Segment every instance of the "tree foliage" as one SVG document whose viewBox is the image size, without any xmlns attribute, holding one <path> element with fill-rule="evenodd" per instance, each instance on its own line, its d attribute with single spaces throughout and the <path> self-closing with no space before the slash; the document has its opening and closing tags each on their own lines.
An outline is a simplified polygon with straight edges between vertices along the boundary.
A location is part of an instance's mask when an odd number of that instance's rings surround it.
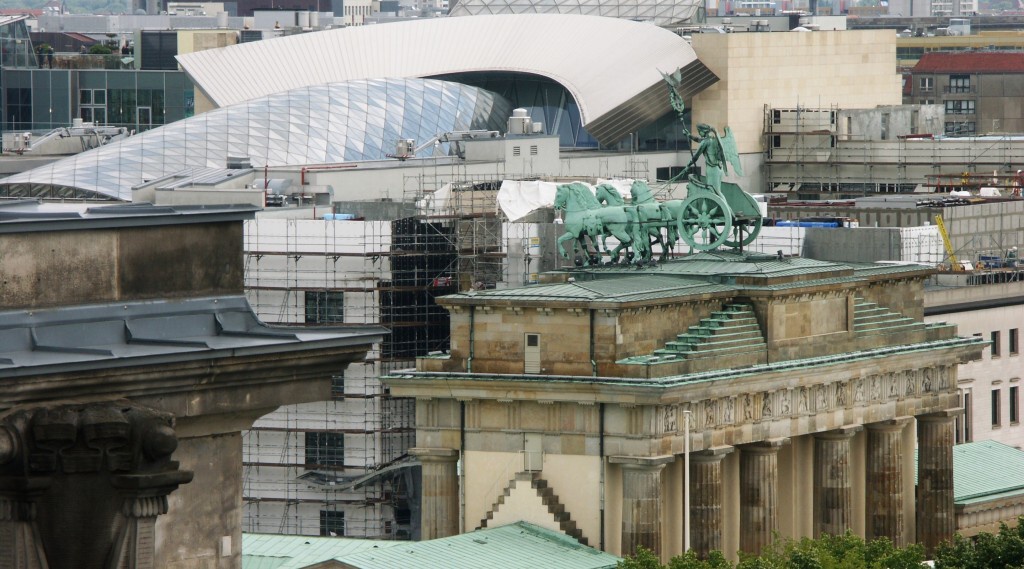
<svg viewBox="0 0 1024 569">
<path fill-rule="evenodd" d="M 971 540 L 956 534 L 953 541 L 940 545 L 936 552 L 935 569 L 1018 569 L 1024 566 L 1024 515 L 1018 519 L 1017 526 L 1013 529 L 1002 523 L 997 534 L 982 533 Z"/>
<path fill-rule="evenodd" d="M 740 561 L 735 565 L 728 561 L 721 552 L 713 552 L 707 560 L 699 560 L 692 551 L 671 559 L 667 565 L 663 565 L 650 551 L 641 548 L 636 556 L 626 558 L 617 566 L 621 569 L 920 569 L 924 556 L 924 550 L 920 545 L 914 544 L 898 549 L 887 538 L 879 538 L 868 542 L 848 532 L 840 536 L 827 535 L 817 539 L 804 538 L 799 540 L 784 538 L 776 539 L 773 544 L 759 555 L 741 555 Z"/>
</svg>

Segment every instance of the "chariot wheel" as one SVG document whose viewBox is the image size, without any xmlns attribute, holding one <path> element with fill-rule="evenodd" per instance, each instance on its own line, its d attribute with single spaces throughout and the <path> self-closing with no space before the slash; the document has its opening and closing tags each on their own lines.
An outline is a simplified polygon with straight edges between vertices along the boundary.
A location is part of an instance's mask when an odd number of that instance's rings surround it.
<svg viewBox="0 0 1024 569">
<path fill-rule="evenodd" d="M 725 245 L 732 248 L 737 248 L 748 245 L 754 241 L 759 233 L 763 223 L 763 219 L 759 216 L 751 223 L 736 223 L 733 227 L 728 239 L 724 240 Z"/>
<path fill-rule="evenodd" d="M 682 205 L 680 214 L 682 218 L 681 224 L 682 232 L 682 238 L 693 248 L 699 250 L 710 250 L 719 247 L 728 239 L 733 228 L 732 219 L 732 212 L 725 200 L 713 193 L 702 192 L 686 198 Z"/>
</svg>

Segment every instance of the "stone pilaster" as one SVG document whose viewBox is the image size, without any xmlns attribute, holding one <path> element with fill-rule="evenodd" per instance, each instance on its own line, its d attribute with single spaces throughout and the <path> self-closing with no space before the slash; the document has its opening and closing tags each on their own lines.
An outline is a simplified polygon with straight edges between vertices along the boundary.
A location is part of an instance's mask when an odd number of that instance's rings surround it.
<svg viewBox="0 0 1024 569">
<path fill-rule="evenodd" d="M 459 531 L 459 484 L 457 468 L 459 453 L 456 449 L 442 448 L 411 448 L 408 453 L 419 458 L 422 468 L 421 540 L 426 540 L 457 535 Z"/>
<path fill-rule="evenodd" d="M 661 472 L 666 464 L 673 461 L 676 457 L 670 455 L 650 457 L 614 456 L 609 457 L 609 463 L 620 464 L 622 468 L 622 519 L 621 556 L 634 555 L 640 546 L 650 550 L 659 556 L 661 552 L 662 512 Z"/>
<path fill-rule="evenodd" d="M 167 513 L 168 509 L 167 495 L 154 495 L 152 496 L 138 496 L 126 498 L 121 511 L 126 521 L 115 543 L 114 552 L 115 563 L 111 566 L 119 569 L 155 569 L 156 530 L 155 529 L 157 517 Z"/>
<path fill-rule="evenodd" d="M 740 447 L 740 550 L 758 555 L 764 547 L 770 544 L 774 532 L 778 532 L 778 449 L 790 439 L 772 439 Z"/>
<path fill-rule="evenodd" d="M 963 411 L 958 408 L 931 414 L 917 416 L 918 442 L 917 534 L 917 541 L 925 547 L 926 553 L 931 554 L 942 541 L 952 539 L 956 527 L 953 488 L 953 465 L 954 425 L 956 417 Z"/>
<path fill-rule="evenodd" d="M 0 569 L 45 569 L 49 566 L 42 542 L 36 519 L 36 500 L 50 484 L 49 479 L 28 479 L 0 478 Z M 4 461 L 2 449 L 0 449 L 0 462 Z M 0 431 L 0 440 L 4 434 Z"/>
<path fill-rule="evenodd" d="M 690 526 L 691 548 L 701 559 L 706 559 L 711 551 L 722 550 L 722 510 L 723 494 L 722 461 L 734 448 L 726 446 L 713 448 L 690 454 Z"/>
<path fill-rule="evenodd" d="M 819 537 L 824 534 L 841 535 L 852 525 L 852 507 L 851 440 L 855 433 L 861 430 L 861 426 L 845 426 L 835 430 L 815 434 L 814 469 L 814 498 L 813 502 L 814 536 Z"/>
<path fill-rule="evenodd" d="M 909 416 L 867 425 L 867 487 L 866 538 L 888 537 L 898 548 L 907 545 L 903 512 L 904 503 L 903 490 L 903 462 L 902 432 L 909 420 Z"/>
</svg>

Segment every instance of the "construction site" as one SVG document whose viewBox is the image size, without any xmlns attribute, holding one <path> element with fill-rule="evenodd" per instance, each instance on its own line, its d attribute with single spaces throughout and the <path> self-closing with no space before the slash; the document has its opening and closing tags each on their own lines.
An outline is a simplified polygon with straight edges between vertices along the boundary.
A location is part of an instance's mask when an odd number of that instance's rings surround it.
<svg viewBox="0 0 1024 569">
<path fill-rule="evenodd" d="M 409 461 L 406 451 L 414 445 L 415 400 L 390 397 L 376 378 L 395 370 L 414 366 L 414 357 L 448 349 L 449 314 L 435 304 L 433 298 L 461 290 L 492 288 L 534 282 L 538 271 L 554 267 L 555 257 L 541 258 L 536 223 L 504 221 L 495 202 L 498 185 L 493 179 L 444 184 L 435 192 L 408 192 L 401 201 L 335 202 L 330 213 L 304 208 L 268 208 L 245 226 L 246 288 L 251 305 L 264 322 L 282 325 L 329 326 L 380 324 L 391 332 L 361 364 L 354 364 L 334 378 L 328 401 L 284 407 L 258 420 L 244 438 L 244 532 L 347 536 L 386 539 L 417 539 L 418 466 Z M 409 180 L 409 187 L 429 187 L 435 180 Z"/>
<path fill-rule="evenodd" d="M 784 192 L 794 200 L 845 199 L 879 193 L 947 193 L 953 191 L 966 191 L 991 197 L 1020 195 L 1020 180 L 1016 171 L 1024 167 L 1024 137 L 1011 135 L 966 137 L 944 136 L 947 118 L 940 105 L 903 105 L 870 109 L 809 108 L 805 107 L 779 109 L 764 107 L 764 168 L 765 192 Z"/>
</svg>

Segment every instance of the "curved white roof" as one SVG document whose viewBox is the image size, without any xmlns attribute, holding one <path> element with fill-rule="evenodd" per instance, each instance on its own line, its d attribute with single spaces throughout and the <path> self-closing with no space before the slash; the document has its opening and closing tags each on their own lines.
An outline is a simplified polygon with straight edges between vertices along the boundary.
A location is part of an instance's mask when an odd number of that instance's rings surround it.
<svg viewBox="0 0 1024 569">
<path fill-rule="evenodd" d="M 614 142 L 672 110 L 660 73 L 684 69 L 683 76 L 692 78 L 684 96 L 698 92 L 718 80 L 698 59 L 689 44 L 676 34 L 650 24 L 606 17 L 568 14 L 508 14 L 452 18 L 439 18 L 328 30 L 236 45 L 177 56 L 179 62 L 198 88 L 218 107 L 295 88 L 331 82 L 388 77 L 428 77 L 466 72 L 497 71 L 527 73 L 546 77 L 564 86 L 577 101 L 584 127 L 601 142 Z"/>
<path fill-rule="evenodd" d="M 385 159 L 398 139 L 413 139 L 425 142 L 440 133 L 463 130 L 495 130 L 503 126 L 512 109 L 506 100 L 488 91 L 456 83 L 412 78 L 345 82 L 305 87 L 197 115 L 0 180 L 0 189 L 10 196 L 37 197 L 98 197 L 131 201 L 131 187 L 192 168 L 224 168 L 229 157 L 248 157 L 253 166 L 302 165 Z M 449 151 L 448 144 L 429 145 L 418 156 L 443 155 Z"/>
<path fill-rule="evenodd" d="M 459 0 L 448 13 L 450 17 L 481 15 L 485 14 L 520 14 L 533 13 L 578 14 L 619 18 L 647 22 L 661 26 L 677 25 L 688 21 L 693 17 L 701 3 L 696 0 Z"/>
</svg>

